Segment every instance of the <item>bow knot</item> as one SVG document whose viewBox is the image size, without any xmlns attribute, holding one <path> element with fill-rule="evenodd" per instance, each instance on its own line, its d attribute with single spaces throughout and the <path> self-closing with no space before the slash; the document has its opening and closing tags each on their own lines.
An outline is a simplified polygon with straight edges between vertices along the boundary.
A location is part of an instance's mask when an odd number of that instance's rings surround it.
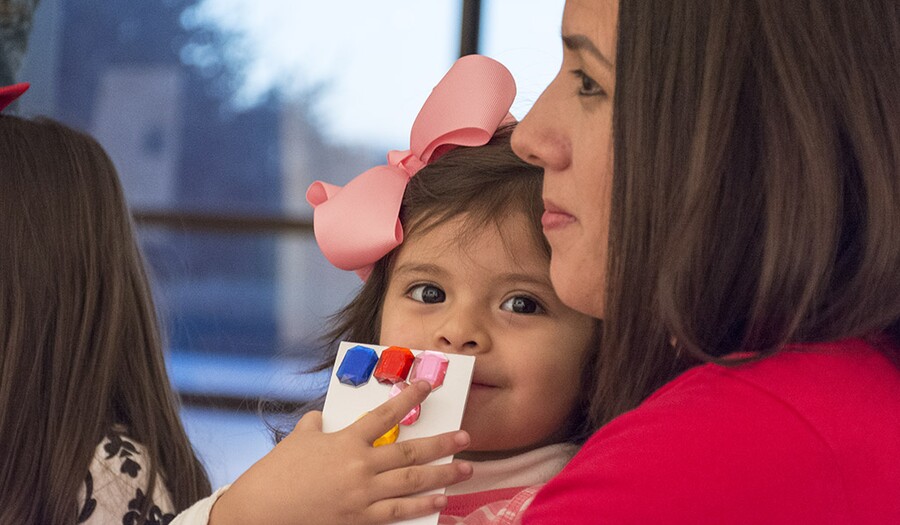
<svg viewBox="0 0 900 525">
<path fill-rule="evenodd" d="M 460 146 L 481 146 L 488 142 L 501 124 L 513 120 L 508 112 L 515 96 L 515 83 L 509 71 L 497 61 L 480 55 L 469 55 L 458 60 L 432 91 L 416 118 L 410 134 L 410 149 L 404 151 L 394 150 L 388 153 L 387 164 L 369 169 L 343 187 L 316 181 L 307 190 L 307 200 L 314 208 L 314 230 L 317 242 L 326 258 L 338 268 L 355 271 L 365 280 L 368 276 L 374 263 L 402 243 L 403 230 L 399 220 L 399 211 L 408 180 L 421 169 L 451 149 Z"/>
<path fill-rule="evenodd" d="M 396 166 L 408 173 L 410 177 L 414 176 L 422 168 L 427 164 L 410 150 L 399 151 L 397 150 L 391 150 L 387 157 L 389 165 Z"/>
</svg>

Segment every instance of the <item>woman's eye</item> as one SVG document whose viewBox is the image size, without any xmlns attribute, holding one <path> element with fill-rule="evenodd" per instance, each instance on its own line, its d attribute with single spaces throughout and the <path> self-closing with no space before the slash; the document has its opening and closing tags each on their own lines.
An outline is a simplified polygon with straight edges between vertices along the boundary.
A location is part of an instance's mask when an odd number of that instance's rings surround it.
<svg viewBox="0 0 900 525">
<path fill-rule="evenodd" d="M 572 71 L 572 73 L 580 82 L 579 90 L 578 92 L 579 96 L 587 97 L 596 96 L 605 96 L 606 94 L 605 90 L 594 80 L 581 69 Z"/>
<path fill-rule="evenodd" d="M 501 305 L 501 309 L 510 312 L 522 314 L 531 314 L 542 313 L 545 311 L 538 302 L 526 296 L 516 296 L 507 300 Z"/>
<path fill-rule="evenodd" d="M 436 303 L 440 303 L 444 301 L 446 297 L 445 292 L 434 285 L 422 284 L 413 287 L 407 294 L 409 297 L 416 301 L 429 304 Z"/>
</svg>

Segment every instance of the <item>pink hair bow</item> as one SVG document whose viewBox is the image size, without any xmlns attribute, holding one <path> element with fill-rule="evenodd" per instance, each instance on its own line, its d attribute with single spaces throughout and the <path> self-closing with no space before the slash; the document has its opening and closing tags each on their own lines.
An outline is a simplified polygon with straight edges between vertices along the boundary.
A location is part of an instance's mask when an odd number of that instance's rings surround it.
<svg viewBox="0 0 900 525">
<path fill-rule="evenodd" d="M 0 111 L 1 111 L 14 101 L 26 91 L 30 87 L 30 83 L 19 83 L 8 86 L 0 87 Z"/>
<path fill-rule="evenodd" d="M 515 83 L 509 71 L 497 61 L 480 55 L 469 55 L 458 60 L 436 86 L 422 107 L 412 127 L 409 150 L 388 152 L 388 164 L 369 169 L 342 187 L 316 181 L 308 189 L 306 199 L 314 208 L 314 230 L 317 241 L 326 258 L 338 268 L 355 271 L 365 281 L 374 263 L 401 244 L 404 232 L 399 220 L 400 205 L 409 179 L 422 168 L 456 146 L 482 146 L 489 141 L 500 125 L 512 118 L 508 112 L 516 93 Z"/>
</svg>

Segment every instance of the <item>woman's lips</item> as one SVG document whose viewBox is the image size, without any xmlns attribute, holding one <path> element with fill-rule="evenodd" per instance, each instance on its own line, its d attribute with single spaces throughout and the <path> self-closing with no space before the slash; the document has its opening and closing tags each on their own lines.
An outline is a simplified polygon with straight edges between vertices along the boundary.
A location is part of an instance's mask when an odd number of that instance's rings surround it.
<svg viewBox="0 0 900 525">
<path fill-rule="evenodd" d="M 551 230 L 560 229 L 576 221 L 574 216 L 570 214 L 550 201 L 544 200 L 544 206 L 545 210 L 542 216 L 541 221 L 544 230 Z"/>
</svg>

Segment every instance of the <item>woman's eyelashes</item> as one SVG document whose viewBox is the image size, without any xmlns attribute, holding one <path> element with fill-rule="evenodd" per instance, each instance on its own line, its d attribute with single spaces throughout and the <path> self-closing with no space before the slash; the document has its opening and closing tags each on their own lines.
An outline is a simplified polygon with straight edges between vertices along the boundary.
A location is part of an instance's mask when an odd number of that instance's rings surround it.
<svg viewBox="0 0 900 525">
<path fill-rule="evenodd" d="M 576 69 L 570 72 L 579 82 L 578 95 L 582 97 L 602 97 L 607 95 L 606 91 L 592 78 L 586 74 L 582 69 Z"/>
<path fill-rule="evenodd" d="M 501 304 L 501 310 L 519 314 L 540 314 L 545 313 L 544 307 L 534 298 L 524 295 L 517 295 L 508 299 Z"/>
<path fill-rule="evenodd" d="M 429 304 L 440 303 L 446 299 L 446 294 L 442 289 L 435 285 L 425 283 L 427 284 L 418 284 L 413 286 L 407 291 L 406 295 L 410 298 L 418 302 Z"/>
</svg>

